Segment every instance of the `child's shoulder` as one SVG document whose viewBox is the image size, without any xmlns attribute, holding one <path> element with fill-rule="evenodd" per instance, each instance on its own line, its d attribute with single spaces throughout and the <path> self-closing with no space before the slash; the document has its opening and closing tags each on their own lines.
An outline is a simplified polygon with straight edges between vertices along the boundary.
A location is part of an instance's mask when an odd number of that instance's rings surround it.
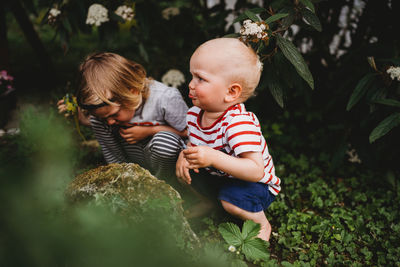
<svg viewBox="0 0 400 267">
<path fill-rule="evenodd" d="M 257 116 L 252 112 L 248 111 L 243 103 L 241 103 L 232 107 L 228 110 L 226 114 L 226 118 L 233 123 L 239 122 L 242 121 L 251 121 L 257 123 L 255 124 L 259 124 L 259 122 Z"/>
<path fill-rule="evenodd" d="M 154 80 L 152 80 L 149 85 L 150 93 L 150 94 L 157 95 L 158 98 L 169 98 L 182 97 L 180 92 L 177 88 L 171 87 L 168 86 L 158 81 Z"/>
</svg>

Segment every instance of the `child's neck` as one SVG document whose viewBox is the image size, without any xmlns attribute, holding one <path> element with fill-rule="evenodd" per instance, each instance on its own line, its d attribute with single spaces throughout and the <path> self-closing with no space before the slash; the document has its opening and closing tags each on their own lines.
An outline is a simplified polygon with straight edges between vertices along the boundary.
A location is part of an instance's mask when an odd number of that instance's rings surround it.
<svg viewBox="0 0 400 267">
<path fill-rule="evenodd" d="M 208 111 L 204 110 L 204 111 L 201 118 L 201 126 L 204 127 L 209 127 L 213 125 L 215 121 L 217 121 L 226 111 L 228 109 L 234 105 L 238 104 L 236 103 L 231 104 L 233 105 L 227 106 L 224 110 L 218 111 Z"/>
<path fill-rule="evenodd" d="M 204 111 L 201 118 L 201 126 L 204 127 L 210 127 L 225 111 L 220 112 L 216 112 Z"/>
</svg>

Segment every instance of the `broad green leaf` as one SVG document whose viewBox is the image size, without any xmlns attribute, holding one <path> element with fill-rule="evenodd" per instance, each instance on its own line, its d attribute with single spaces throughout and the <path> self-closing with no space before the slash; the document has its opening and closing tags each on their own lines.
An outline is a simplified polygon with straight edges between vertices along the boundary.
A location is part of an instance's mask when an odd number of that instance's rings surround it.
<svg viewBox="0 0 400 267">
<path fill-rule="evenodd" d="M 243 20 L 244 20 L 248 17 L 244 14 L 242 14 L 240 15 L 233 20 L 233 23 L 240 22 Z"/>
<path fill-rule="evenodd" d="M 315 13 L 315 8 L 313 3 L 309 0 L 300 0 L 300 1 L 304 6 L 308 7 L 311 11 Z"/>
<path fill-rule="evenodd" d="M 303 8 L 301 11 L 301 13 L 303 17 L 306 22 L 306 23 L 310 24 L 313 28 L 320 32 L 322 31 L 322 27 L 320 22 L 318 18 L 313 12 L 306 8 Z"/>
<path fill-rule="evenodd" d="M 279 14 L 275 14 L 266 19 L 265 22 L 266 24 L 270 24 L 272 22 L 276 21 L 280 19 L 288 16 L 290 14 L 286 13 L 277 13 Z"/>
<path fill-rule="evenodd" d="M 372 101 L 374 103 L 381 104 L 389 106 L 400 107 L 400 101 L 399 101 L 392 99 L 380 99 Z"/>
<path fill-rule="evenodd" d="M 283 94 L 283 90 L 280 86 L 278 82 L 274 81 L 270 81 L 269 83 L 268 81 L 268 87 L 270 91 L 271 94 L 280 107 L 282 108 L 284 107 Z"/>
<path fill-rule="evenodd" d="M 245 241 L 242 247 L 242 251 L 246 257 L 247 260 L 269 259 L 268 244 L 267 242 L 259 238 L 253 238 L 255 239 L 247 240 Z"/>
<path fill-rule="evenodd" d="M 290 10 L 284 10 L 289 14 L 288 16 L 283 18 L 282 21 L 282 27 L 290 27 L 293 23 L 296 17 L 296 13 L 297 14 L 293 9 L 288 9 Z"/>
<path fill-rule="evenodd" d="M 245 11 L 249 11 L 258 19 L 254 20 L 252 19 L 254 21 L 259 21 L 258 17 L 254 15 L 257 14 L 267 11 L 266 10 L 265 8 L 254 8 L 252 9 L 247 10 Z M 235 19 L 234 18 L 233 23 L 235 23 L 246 19 L 249 18 L 251 19 L 245 12 L 244 13 L 240 15 Z"/>
<path fill-rule="evenodd" d="M 314 81 L 311 73 L 306 63 L 300 53 L 297 49 L 291 42 L 280 35 L 276 35 L 277 43 L 282 52 L 288 60 L 292 63 L 296 70 L 299 74 L 309 85 L 313 90 L 314 88 Z"/>
<path fill-rule="evenodd" d="M 231 263 L 231 265 L 229 266 L 234 267 L 248 267 L 248 265 L 242 260 L 238 259 L 234 259 Z"/>
<path fill-rule="evenodd" d="M 370 144 L 371 143 L 372 143 L 386 134 L 392 129 L 400 125 L 400 113 L 394 113 L 382 121 L 371 133 L 369 137 Z"/>
<path fill-rule="evenodd" d="M 256 14 L 249 10 L 245 10 L 244 13 L 248 18 L 255 22 L 260 21 L 260 19 L 258 18 Z"/>
<path fill-rule="evenodd" d="M 228 244 L 233 245 L 237 247 L 241 245 L 242 245 L 243 241 L 239 227 L 237 225 L 227 222 L 229 223 L 224 223 L 220 225 L 219 225 L 218 229 L 220 233 L 224 239 Z"/>
<path fill-rule="evenodd" d="M 365 75 L 358 83 L 351 96 L 347 105 L 346 110 L 349 111 L 353 106 L 359 102 L 359 101 L 367 91 L 368 88 L 370 84 L 374 78 L 375 74 L 370 73 L 370 74 Z"/>
<path fill-rule="evenodd" d="M 245 242 L 257 236 L 260 230 L 260 225 L 250 220 L 246 220 L 243 225 L 242 230 L 242 237 L 244 241 Z"/>
</svg>

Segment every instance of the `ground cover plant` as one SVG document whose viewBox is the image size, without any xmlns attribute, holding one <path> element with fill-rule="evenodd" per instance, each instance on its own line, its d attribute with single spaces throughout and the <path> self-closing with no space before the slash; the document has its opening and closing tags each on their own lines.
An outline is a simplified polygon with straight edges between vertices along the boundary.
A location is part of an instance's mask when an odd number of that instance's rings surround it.
<svg viewBox="0 0 400 267">
<path fill-rule="evenodd" d="M 337 266 L 400 266 L 399 172 L 398 168 L 400 133 L 398 116 L 400 77 L 398 72 L 400 48 L 399 36 L 395 34 L 400 6 L 399 1 L 350 1 L 282 0 L 264 1 L 259 5 L 243 0 L 238 0 L 231 8 L 226 0 L 209 7 L 205 1 L 140 1 L 73 1 L 17 0 L 0 2 L 0 49 L 0 67 L 13 77 L 14 99 L 16 94 L 20 104 L 37 107 L 24 113 L 19 135 L 0 137 L 0 266 L 103 266 L 115 265 L 170 266 Z M 63 191 L 74 176 L 105 163 L 98 148 L 83 145 L 72 118 L 66 119 L 55 112 L 55 103 L 67 93 L 74 93 L 77 65 L 87 54 L 96 51 L 110 51 L 119 53 L 144 65 L 152 77 L 160 81 L 171 68 L 182 74 L 178 80 L 172 80 L 186 98 L 190 75 L 188 68 L 189 57 L 197 45 L 210 38 L 232 34 L 238 37 L 246 19 L 260 27 L 260 40 L 251 43 L 264 59 L 264 71 L 256 96 L 247 102 L 247 107 L 258 115 L 275 162 L 278 176 L 283 179 L 282 192 L 266 212 L 274 230 L 269 244 L 261 243 L 252 237 L 258 226 L 236 221 L 217 210 L 205 217 L 191 220 L 192 227 L 201 239 L 201 247 L 191 251 L 170 242 L 171 228 L 150 217 L 146 224 L 126 224 L 99 200 L 94 206 L 69 208 L 64 201 Z M 19 2 L 45 48 L 48 60 L 31 44 L 15 10 Z M 93 4 L 101 4 L 109 10 L 109 20 L 99 26 L 86 24 L 88 8 Z M 123 4 L 135 11 L 133 18 L 127 7 L 121 16 L 114 13 Z M 93 138 L 89 128 L 81 127 L 82 135 L 88 140 Z M 183 192 L 185 208 L 193 204 L 190 195 Z M 224 19 L 230 14 L 240 24 L 229 24 Z M 243 34 L 250 42 L 254 37 L 243 27 Z"/>
</svg>

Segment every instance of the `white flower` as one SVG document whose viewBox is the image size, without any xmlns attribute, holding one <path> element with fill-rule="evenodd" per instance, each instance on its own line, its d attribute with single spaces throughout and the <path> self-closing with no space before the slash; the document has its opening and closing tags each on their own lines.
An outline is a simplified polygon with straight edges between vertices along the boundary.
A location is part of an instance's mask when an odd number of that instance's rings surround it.
<svg viewBox="0 0 400 267">
<path fill-rule="evenodd" d="M 108 14 L 108 10 L 103 6 L 99 4 L 92 4 L 89 8 L 87 17 L 86 24 L 99 26 L 103 23 L 109 21 Z"/>
<path fill-rule="evenodd" d="M 254 38 L 264 40 L 268 40 L 268 33 L 264 31 L 267 30 L 267 25 L 263 22 L 254 22 L 248 19 L 244 21 L 242 26 L 240 30 L 240 34 L 242 35 L 242 39 L 245 41 L 250 40 Z"/>
<path fill-rule="evenodd" d="M 51 8 L 48 15 L 48 20 L 49 24 L 54 24 L 56 22 L 57 18 L 61 13 L 61 11 L 56 8 Z"/>
<path fill-rule="evenodd" d="M 185 78 L 183 74 L 179 70 L 173 69 L 170 70 L 162 76 L 161 80 L 162 82 L 163 83 L 169 86 L 176 87 L 184 83 L 185 82 Z"/>
<path fill-rule="evenodd" d="M 232 245 L 230 245 L 228 249 L 230 252 L 235 252 L 236 251 L 236 247 Z"/>
<path fill-rule="evenodd" d="M 351 149 L 346 152 L 349 157 L 348 161 L 352 163 L 362 163 L 355 149 Z"/>
<path fill-rule="evenodd" d="M 397 78 L 398 81 L 400 81 L 400 67 L 396 67 L 392 66 L 388 69 L 387 68 L 387 73 L 390 74 L 391 79 L 394 80 Z"/>
<path fill-rule="evenodd" d="M 126 21 L 131 21 L 133 19 L 134 15 L 134 10 L 132 8 L 125 5 L 121 5 L 123 6 L 119 6 L 115 12 L 115 14 L 119 15 L 121 17 Z"/>
<path fill-rule="evenodd" d="M 175 7 L 171 7 L 164 9 L 162 12 L 162 17 L 167 20 L 168 20 L 172 17 L 180 14 L 180 12 L 179 8 Z"/>
</svg>

